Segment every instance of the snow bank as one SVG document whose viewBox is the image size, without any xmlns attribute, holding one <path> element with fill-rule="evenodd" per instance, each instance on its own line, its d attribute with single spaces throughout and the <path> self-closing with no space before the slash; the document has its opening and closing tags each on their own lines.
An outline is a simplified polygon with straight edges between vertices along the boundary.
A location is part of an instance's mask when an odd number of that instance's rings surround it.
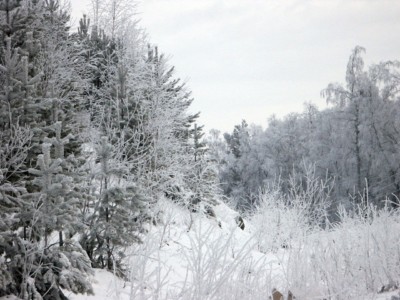
<svg viewBox="0 0 400 300">
<path fill-rule="evenodd" d="M 294 236 L 289 246 L 260 251 L 256 234 L 258 225 L 245 220 L 245 230 L 239 229 L 234 219 L 238 214 L 223 203 L 215 207 L 216 218 L 192 212 L 167 201 L 160 203 L 158 225 L 149 227 L 149 233 L 144 235 L 142 244 L 135 245 L 126 250 L 129 269 L 127 282 L 103 270 L 96 270 L 93 282 L 95 296 L 69 295 L 70 299 L 123 299 L 241 299 L 267 299 L 274 287 L 286 295 L 290 291 L 299 299 L 323 299 L 327 297 L 331 299 L 390 299 L 398 295 L 398 290 L 378 294 L 379 289 L 390 283 L 398 283 L 400 277 L 399 264 L 400 258 L 396 252 L 400 244 L 400 230 L 398 213 L 383 212 L 375 212 L 371 219 L 343 216 L 341 224 L 334 227 L 329 231 L 318 229 Z"/>
</svg>

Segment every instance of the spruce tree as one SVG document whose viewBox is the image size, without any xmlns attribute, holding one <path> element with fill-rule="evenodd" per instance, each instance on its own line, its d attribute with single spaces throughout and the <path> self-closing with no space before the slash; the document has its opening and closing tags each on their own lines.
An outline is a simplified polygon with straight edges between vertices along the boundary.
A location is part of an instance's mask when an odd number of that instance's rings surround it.
<svg viewBox="0 0 400 300">
<path fill-rule="evenodd" d="M 126 178 L 129 169 L 118 160 L 119 155 L 117 149 L 109 143 L 107 138 L 103 136 L 96 147 L 96 153 L 98 164 L 94 175 L 100 187 L 95 192 L 95 197 L 90 218 L 90 224 L 88 233 L 82 237 L 81 242 L 90 254 L 92 261 L 95 266 L 111 270 L 120 264 L 122 249 L 139 240 L 138 233 L 141 229 L 143 220 L 147 212 L 147 201 L 140 189 L 133 185 L 127 183 Z"/>
<path fill-rule="evenodd" d="M 36 176 L 32 183 L 39 188 L 36 192 L 31 194 L 32 199 L 35 204 L 32 213 L 36 220 L 32 224 L 32 230 L 34 235 L 43 238 L 43 245 L 41 258 L 44 262 L 43 265 L 38 265 L 37 268 L 43 276 L 37 276 L 35 284 L 41 294 L 46 294 L 50 290 L 49 297 L 58 297 L 63 298 L 60 287 L 79 293 L 91 292 L 91 286 L 86 277 L 85 273 L 91 274 L 90 264 L 86 252 L 85 254 L 79 244 L 68 238 L 64 240 L 62 234 L 64 230 L 70 233 L 72 224 L 76 223 L 77 219 L 79 200 L 76 196 L 73 190 L 73 179 L 64 171 L 67 164 L 63 156 L 63 144 L 67 141 L 54 138 L 57 146 L 55 151 L 56 159 L 51 159 L 51 144 L 47 143 L 42 144 L 42 153 L 38 157 L 36 170 L 32 168 L 28 171 Z M 50 238 L 51 234 L 57 230 L 59 233 L 59 239 L 58 243 L 54 243 Z M 61 123 L 56 123 L 58 126 L 58 138 L 61 130 Z"/>
<path fill-rule="evenodd" d="M 0 296 L 18 293 L 20 288 L 21 280 L 26 274 L 20 273 L 23 269 L 24 265 L 22 261 L 18 259 L 19 255 L 23 254 L 26 248 L 31 248 L 31 243 L 22 239 L 17 232 L 20 226 L 20 217 L 24 207 L 29 205 L 23 197 L 27 192 L 22 182 L 17 182 L 15 179 L 21 171 L 21 167 L 26 157 L 29 147 L 29 142 L 32 136 L 27 128 L 13 127 L 9 130 L 0 131 L 0 139 L 2 142 L 0 148 L 0 258 Z"/>
<path fill-rule="evenodd" d="M 74 231 L 71 226 L 76 224 L 76 211 L 82 195 L 77 182 L 77 177 L 72 175 L 80 155 L 80 133 L 83 129 L 78 123 L 81 110 L 81 94 L 79 59 L 66 27 L 67 15 L 59 10 L 58 1 L 16 1 L 9 0 L 0 2 L 0 57 L 0 115 L 1 140 L 0 155 L 1 160 L 0 199 L 1 214 L 5 221 L 0 223 L 0 267 L 5 273 L 0 279 L 5 285 L 0 288 L 0 295 L 14 294 L 24 298 L 64 299 L 60 287 L 77 292 L 87 292 L 91 289 L 85 274 L 90 272 L 90 262 L 81 247 L 70 238 Z M 55 230 L 69 234 L 60 237 L 59 243 L 53 244 L 50 240 L 50 236 Z"/>
</svg>

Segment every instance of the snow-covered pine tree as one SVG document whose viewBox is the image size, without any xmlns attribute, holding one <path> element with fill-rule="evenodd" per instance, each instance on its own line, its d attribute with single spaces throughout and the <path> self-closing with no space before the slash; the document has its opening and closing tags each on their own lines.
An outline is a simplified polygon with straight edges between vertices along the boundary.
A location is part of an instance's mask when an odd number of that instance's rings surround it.
<svg viewBox="0 0 400 300">
<path fill-rule="evenodd" d="M 23 183 L 15 180 L 18 176 L 27 155 L 29 149 L 30 139 L 33 137 L 28 128 L 14 126 L 10 129 L 0 131 L 0 139 L 2 142 L 0 148 L 0 258 L 0 297 L 11 294 L 18 294 L 20 288 L 21 278 L 26 274 L 20 273 L 24 266 L 22 261 L 17 258 L 27 249 L 31 247 L 30 242 L 24 242 L 17 232 L 20 227 L 20 215 L 27 203 L 23 197 L 27 192 Z"/>
<path fill-rule="evenodd" d="M 59 139 L 61 130 L 61 123 L 56 123 L 57 136 L 53 140 L 56 145 L 55 154 L 59 157 L 51 159 L 51 143 L 42 143 L 42 152 L 37 159 L 38 169 L 29 169 L 30 173 L 36 176 L 32 183 L 37 187 L 37 191 L 29 195 L 34 205 L 31 214 L 34 220 L 31 224 L 32 235 L 36 236 L 39 241 L 44 241 L 36 245 L 38 253 L 35 257 L 39 260 L 35 266 L 41 276 L 36 276 L 34 282 L 39 293 L 50 299 L 63 299 L 63 294 L 60 287 L 79 293 L 91 292 L 91 285 L 87 279 L 87 275 L 91 273 L 90 262 L 86 254 L 78 243 L 68 238 L 64 239 L 62 235 L 63 231 L 71 232 L 71 227 L 77 223 L 77 219 L 79 200 L 73 188 L 73 180 L 66 171 L 68 164 L 63 156 L 63 147 L 68 138 L 63 140 Z M 58 232 L 58 242 L 53 241 L 52 234 Z"/>
<path fill-rule="evenodd" d="M 80 22 L 78 29 L 78 34 L 74 34 L 79 42 L 80 50 L 80 55 L 83 59 L 82 65 L 85 70 L 84 77 L 89 87 L 85 91 L 85 101 L 84 106 L 90 113 L 90 117 L 97 125 L 103 117 L 102 109 L 103 110 L 110 105 L 104 100 L 108 98 L 107 89 L 103 86 L 111 80 L 112 71 L 118 61 L 116 53 L 117 46 L 117 42 L 109 38 L 104 32 L 104 31 L 95 24 L 90 27 L 90 20 L 84 15 Z"/>
<path fill-rule="evenodd" d="M 2 25 L 0 28 L 0 38 L 1 42 L 0 51 L 1 58 L 0 67 L 0 79 L 1 83 L 0 94 L 0 104 L 1 126 L 3 129 L 19 124 L 25 126 L 34 120 L 37 107 L 32 102 L 32 98 L 34 94 L 33 88 L 41 77 L 40 71 L 35 70 L 30 63 L 37 53 L 37 38 L 32 31 L 38 28 L 35 18 L 40 14 L 40 5 L 32 3 L 29 8 L 23 1 L 11 0 L 1 2 L 0 7 L 0 20 Z"/>
<path fill-rule="evenodd" d="M 164 55 L 159 55 L 157 47 L 153 49 L 149 46 L 146 60 L 144 65 L 145 79 L 143 87 L 141 91 L 142 97 L 146 100 L 144 110 L 146 113 L 143 128 L 146 140 L 149 144 L 149 153 L 138 170 L 137 177 L 145 180 L 144 185 L 151 189 L 152 194 L 158 197 L 169 189 L 170 194 L 176 192 L 186 194 L 182 191 L 188 188 L 184 186 L 184 174 L 182 171 L 192 157 L 192 153 L 188 153 L 189 128 L 196 117 L 191 116 L 187 110 L 192 101 L 190 94 L 180 80 L 173 78 L 174 68 L 168 66 Z M 155 182 L 159 183 L 157 185 L 153 184 Z"/>
<path fill-rule="evenodd" d="M 17 128 L 8 144 L 3 144 L 0 152 L 2 169 L 0 189 L 0 205 L 3 221 L 0 222 L 0 253 L 2 257 L 0 264 L 2 271 L 0 280 L 3 284 L 0 289 L 0 295 L 18 295 L 23 299 L 27 298 L 44 299 L 64 299 L 60 287 L 79 293 L 90 292 L 92 288 L 86 277 L 91 273 L 90 262 L 86 254 L 77 243 L 69 239 L 64 240 L 63 247 L 49 243 L 50 230 L 62 225 L 59 221 L 65 217 L 70 218 L 71 212 L 64 208 L 69 206 L 63 198 L 69 191 L 66 185 L 70 181 L 56 173 L 60 170 L 58 162 L 51 163 L 49 144 L 44 144 L 44 154 L 37 160 L 41 166 L 40 170 L 32 170 L 39 178 L 35 182 L 40 187 L 36 194 L 27 193 L 21 182 L 9 182 L 10 174 L 21 171 L 18 168 L 25 159 L 29 149 L 29 140 L 32 136 L 26 128 Z M 8 163 L 13 163 L 12 172 L 8 171 Z M 28 221 L 22 228 L 21 219 Z M 41 239 L 44 235 L 44 246 Z M 39 233 L 34 238 L 34 233 Z M 35 201 L 32 196 L 36 196 Z"/>
<path fill-rule="evenodd" d="M 204 140 L 202 140 L 204 134 L 203 130 L 204 126 L 198 126 L 196 122 L 194 125 L 193 134 L 193 139 L 194 155 L 194 159 L 195 161 L 206 152 L 206 144 Z"/>
<path fill-rule="evenodd" d="M 59 232 L 59 242 L 61 248 L 64 244 L 63 235 L 71 236 L 78 230 L 83 228 L 78 216 L 84 203 L 83 199 L 87 197 L 85 189 L 81 185 L 80 181 L 84 179 L 82 175 L 79 171 L 80 161 L 72 154 L 65 156 L 65 150 L 68 146 L 70 141 L 74 139 L 74 135 L 70 134 L 65 137 L 62 137 L 62 122 L 58 121 L 53 126 L 55 132 L 55 136 L 51 138 L 46 138 L 44 141 L 53 145 L 54 151 L 54 158 L 60 160 L 61 173 L 68 179 L 61 181 L 62 187 L 60 197 L 62 197 L 62 205 L 57 208 L 62 212 L 63 216 L 62 218 L 57 218 L 57 229 Z"/>
<path fill-rule="evenodd" d="M 58 140 L 62 139 L 74 132 L 63 152 L 78 154 L 79 144 L 76 133 L 83 129 L 76 126 L 80 90 L 77 86 L 80 71 L 75 48 L 68 38 L 67 15 L 59 10 L 58 1 L 17 1 L 9 0 L 0 2 L 1 37 L 0 96 L 2 141 L 1 152 L 8 164 L 2 164 L 2 179 L 0 184 L 2 188 L 2 206 L 6 221 L 0 228 L 1 241 L 2 268 L 7 270 L 7 285 L 0 291 L 2 295 L 14 293 L 22 298 L 40 298 L 55 299 L 62 298 L 59 286 L 78 292 L 90 291 L 90 286 L 85 277 L 85 272 L 90 272 L 90 262 L 80 246 L 67 238 L 63 240 L 63 247 L 53 245 L 47 249 L 42 246 L 43 240 L 47 240 L 52 229 L 60 229 L 67 219 L 60 216 L 73 216 L 71 209 L 79 197 L 65 169 L 47 168 L 44 157 L 49 158 L 51 153 L 42 156 L 39 162 L 44 168 L 38 170 L 36 181 L 31 179 L 36 175 L 28 173 L 28 168 L 36 164 L 45 136 L 57 138 L 55 122 L 63 120 L 65 125 Z M 60 193 L 58 198 L 42 185 L 44 177 L 54 181 L 52 187 Z M 48 214 L 43 214 L 43 209 L 50 207 L 57 219 L 54 226 Z M 26 136 L 25 140 L 18 139 L 18 132 L 23 132 Z M 9 152 L 13 145 L 19 147 Z M 50 246 L 48 240 L 45 245 Z M 39 185 L 29 184 L 33 182 Z"/>
<path fill-rule="evenodd" d="M 190 197 L 185 204 L 191 212 L 205 211 L 210 210 L 210 207 L 215 206 L 218 202 L 221 191 L 218 185 L 217 169 L 215 163 L 208 154 L 206 141 L 202 139 L 204 133 L 202 132 L 203 126 L 199 126 L 195 123 L 193 128 L 189 132 L 189 137 L 186 151 L 189 155 L 188 160 L 185 165 L 182 166 L 184 174 L 185 182 L 190 192 Z"/>
<path fill-rule="evenodd" d="M 96 146 L 95 144 L 97 161 L 96 169 L 94 172 L 95 179 L 94 183 L 99 187 L 94 191 L 95 195 L 95 199 L 92 204 L 91 215 L 89 218 L 90 224 L 88 231 L 82 238 L 81 242 L 91 258 L 94 266 L 104 268 L 111 270 L 115 267 L 119 267 L 123 252 L 119 251 L 132 244 L 140 240 L 138 235 L 142 228 L 142 222 L 146 215 L 148 208 L 148 202 L 145 196 L 137 186 L 130 184 L 127 177 L 130 169 L 120 161 L 118 150 L 112 145 L 108 141 L 107 137 L 102 137 Z"/>
<path fill-rule="evenodd" d="M 244 160 L 246 160 L 246 153 L 250 144 L 250 136 L 248 124 L 245 120 L 242 120 L 241 124 L 235 125 L 232 134 L 226 133 L 224 134 L 224 138 L 229 150 L 226 160 L 227 166 L 222 173 L 220 173 L 223 183 L 222 187 L 224 190 L 225 194 L 231 197 L 235 200 L 236 204 L 239 209 L 244 209 L 249 206 L 249 202 L 251 202 L 249 190 L 244 181 L 246 180 L 243 175 L 246 162 L 243 164 Z"/>
<path fill-rule="evenodd" d="M 93 156 L 97 156 L 98 166 L 94 166 L 93 177 L 90 184 L 95 187 L 92 191 L 92 199 L 88 201 L 84 209 L 82 217 L 88 229 L 81 238 L 81 243 L 91 259 L 94 266 L 111 269 L 116 265 L 119 269 L 122 256 L 122 248 L 138 240 L 137 233 L 142 230 L 143 219 L 149 219 L 147 209 L 148 202 L 140 188 L 137 178 L 133 175 L 139 161 L 143 158 L 146 148 L 140 129 L 143 112 L 138 109 L 138 103 L 143 100 L 132 94 L 131 88 L 139 84 L 137 78 L 141 76 L 140 69 L 134 67 L 135 60 L 127 55 L 127 50 L 117 35 L 111 40 L 96 24 L 89 35 L 89 22 L 84 18 L 80 25 L 79 36 L 85 47 L 84 55 L 88 68 L 93 71 L 87 75 L 91 85 L 88 97 L 91 101 L 86 104 L 91 114 L 91 119 L 96 130 L 92 131 L 92 141 L 86 146 L 90 149 L 95 149 Z"/>
</svg>

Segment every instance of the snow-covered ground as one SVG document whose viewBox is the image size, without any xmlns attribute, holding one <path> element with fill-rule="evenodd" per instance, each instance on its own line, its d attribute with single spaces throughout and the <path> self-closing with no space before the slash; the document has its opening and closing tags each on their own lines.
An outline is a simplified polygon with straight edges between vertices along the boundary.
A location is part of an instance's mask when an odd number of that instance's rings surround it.
<svg viewBox="0 0 400 300">
<path fill-rule="evenodd" d="M 379 294 L 378 289 L 355 295 L 351 290 L 359 292 L 363 284 L 363 276 L 375 275 L 366 271 L 352 270 L 346 266 L 352 263 L 345 261 L 347 257 L 335 252 L 344 247 L 343 236 L 347 238 L 349 243 L 362 233 L 355 224 L 353 229 L 314 233 L 294 243 L 287 248 L 279 246 L 270 251 L 260 251 L 260 244 L 256 234 L 257 228 L 245 219 L 245 230 L 240 230 L 235 221 L 237 213 L 222 203 L 215 208 L 216 218 L 192 213 L 166 201 L 161 203 L 162 221 L 156 226 L 149 227 L 149 233 L 143 237 L 143 243 L 126 250 L 126 262 L 129 267 L 128 280 L 123 280 L 104 270 L 97 270 L 92 280 L 95 295 L 80 295 L 66 294 L 72 300 L 94 299 L 103 300 L 121 299 L 242 299 L 268 299 L 274 287 L 284 294 L 285 300 L 290 288 L 297 300 L 325 299 L 365 299 L 394 300 L 400 298 L 399 289 Z M 390 283 L 384 281 L 385 275 L 377 274 L 373 282 L 381 280 L 375 286 L 383 286 Z M 354 281 L 345 283 L 340 280 L 347 278 L 349 272 L 354 272 Z M 378 257 L 370 259 L 376 263 L 382 263 L 386 258 L 378 259 L 379 253 L 371 253 Z M 321 271 L 321 266 L 316 267 L 317 263 L 326 263 L 326 270 Z M 354 260 L 361 259 L 361 253 L 353 253 Z M 342 251 L 352 251 L 351 244 Z M 341 264 L 339 268 L 334 269 L 335 264 Z M 325 296 L 328 289 L 331 297 Z M 399 269 L 399 261 L 397 265 L 392 267 Z M 332 247 L 337 243 L 339 248 Z M 397 282 L 399 276 L 392 281 Z M 398 237 L 394 237 L 394 244 Z"/>
</svg>

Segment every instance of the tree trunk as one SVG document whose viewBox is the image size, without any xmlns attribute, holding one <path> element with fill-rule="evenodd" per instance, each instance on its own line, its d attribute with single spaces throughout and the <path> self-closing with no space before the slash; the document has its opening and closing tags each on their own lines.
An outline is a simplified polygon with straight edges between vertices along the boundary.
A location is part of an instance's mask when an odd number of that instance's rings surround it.
<svg viewBox="0 0 400 300">
<path fill-rule="evenodd" d="M 63 247 L 63 235 L 62 231 L 59 231 L 59 246 L 62 247 Z"/>
<path fill-rule="evenodd" d="M 357 192 L 361 193 L 361 161 L 360 132 L 359 125 L 360 127 L 359 112 L 359 103 L 355 102 L 355 120 L 354 124 L 355 136 L 355 146 L 356 166 L 356 179 L 357 184 L 356 188 Z"/>
</svg>

